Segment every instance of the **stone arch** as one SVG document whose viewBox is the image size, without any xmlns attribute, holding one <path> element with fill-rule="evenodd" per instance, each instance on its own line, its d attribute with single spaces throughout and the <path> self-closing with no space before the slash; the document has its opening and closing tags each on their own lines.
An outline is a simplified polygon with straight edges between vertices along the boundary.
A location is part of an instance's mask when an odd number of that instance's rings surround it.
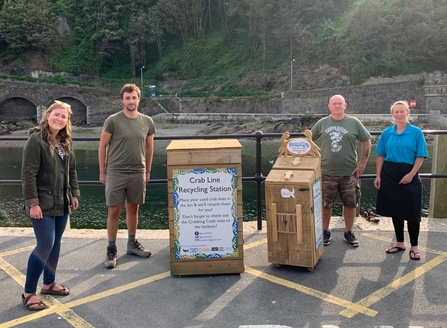
<svg viewBox="0 0 447 328">
<path fill-rule="evenodd" d="M 72 110 L 71 122 L 73 126 L 80 125 L 86 125 L 87 123 L 87 106 L 81 101 L 73 97 L 67 96 L 63 96 L 55 99 L 66 103 L 70 105 Z M 49 106 L 53 102 L 50 102 Z"/>
<path fill-rule="evenodd" d="M 0 115 L 1 119 L 10 122 L 29 121 L 37 123 L 37 107 L 34 103 L 27 99 L 23 97 L 17 96 L 10 96 L 0 100 Z"/>
</svg>

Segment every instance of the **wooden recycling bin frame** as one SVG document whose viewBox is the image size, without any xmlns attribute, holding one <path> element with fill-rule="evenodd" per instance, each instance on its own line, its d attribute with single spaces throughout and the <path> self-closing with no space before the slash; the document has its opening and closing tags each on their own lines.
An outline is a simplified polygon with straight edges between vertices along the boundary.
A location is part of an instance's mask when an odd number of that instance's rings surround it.
<svg viewBox="0 0 447 328">
<path fill-rule="evenodd" d="M 312 272 L 316 264 L 323 253 L 322 218 L 321 173 L 319 146 L 312 142 L 311 131 L 307 129 L 304 133 L 307 139 L 296 138 L 291 140 L 289 132 L 285 132 L 281 139 L 282 144 L 279 150 L 279 156 L 265 181 L 268 252 L 268 261 L 278 266 L 287 265 L 306 267 Z"/>
<path fill-rule="evenodd" d="M 169 214 L 170 260 L 171 275 L 181 276 L 186 275 L 225 274 L 240 273 L 244 272 L 243 251 L 243 230 L 241 145 L 237 139 L 220 139 L 216 140 L 173 140 L 167 148 L 168 210 Z"/>
</svg>

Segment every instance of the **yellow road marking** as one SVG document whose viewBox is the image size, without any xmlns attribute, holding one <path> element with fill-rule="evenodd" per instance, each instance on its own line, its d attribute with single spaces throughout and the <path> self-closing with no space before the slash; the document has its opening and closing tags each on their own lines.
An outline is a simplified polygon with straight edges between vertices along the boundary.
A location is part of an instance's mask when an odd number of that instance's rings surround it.
<svg viewBox="0 0 447 328">
<path fill-rule="evenodd" d="M 447 257 L 447 252 L 440 251 L 423 247 L 422 246 L 418 246 L 418 248 L 419 250 L 435 254 Z M 368 233 L 363 233 L 360 235 L 372 238 L 378 240 L 391 243 L 393 241 L 392 239 L 383 237 Z"/>
<path fill-rule="evenodd" d="M 360 305 L 366 307 L 368 307 L 376 303 L 381 300 L 395 291 L 399 288 L 402 287 L 416 279 L 443 262 L 447 259 L 447 257 L 439 256 L 426 263 L 405 275 L 400 278 L 395 280 L 389 284 L 380 289 L 373 293 L 369 296 L 355 303 L 355 305 Z M 347 309 L 343 310 L 340 314 L 346 317 L 351 318 L 358 312 L 357 308 L 351 309 L 348 305 Z"/>
<path fill-rule="evenodd" d="M 361 313 L 371 317 L 375 316 L 378 312 L 374 310 L 369 309 L 361 304 L 353 303 L 337 297 L 319 291 L 302 285 L 297 284 L 287 280 L 270 275 L 249 267 L 245 266 L 245 271 L 260 278 L 262 278 L 271 282 L 277 284 L 293 289 L 305 294 L 318 298 L 322 300 L 342 307 L 351 309 L 357 313 Z"/>
<path fill-rule="evenodd" d="M 24 286 L 25 282 L 25 276 L 8 262 L 1 257 L 0 258 L 0 269 L 2 270 L 8 275 L 16 281 L 19 285 Z"/>
<path fill-rule="evenodd" d="M 166 278 L 170 276 L 170 271 L 166 271 L 166 272 L 142 279 L 125 285 L 110 289 L 106 291 L 89 296 L 81 299 L 66 303 L 65 305 L 70 307 L 74 307 L 88 303 L 96 300 L 114 295 L 147 284 Z"/>
<path fill-rule="evenodd" d="M 136 281 L 120 287 L 115 288 L 71 302 L 65 303 L 61 303 L 53 297 L 49 295 L 40 296 L 41 298 L 48 307 L 47 309 L 30 314 L 8 322 L 0 323 L 0 327 L 11 327 L 35 320 L 51 314 L 56 313 L 62 317 L 74 327 L 94 327 L 74 312 L 71 308 L 106 297 L 117 294 L 130 289 L 165 278 L 171 275 L 169 271 L 163 273 Z M 25 280 L 25 276 L 19 271 L 1 257 L 0 258 L 0 269 L 13 278 L 19 285 L 24 286 Z M 9 253 L 14 254 L 14 252 L 6 252 Z M 3 255 L 7 253 L 2 253 Z"/>
<path fill-rule="evenodd" d="M 263 244 L 267 243 L 267 239 L 266 238 L 260 241 L 254 242 L 243 246 L 244 250 L 246 250 L 251 248 L 256 247 Z"/>
<path fill-rule="evenodd" d="M 63 309 L 59 307 L 57 312 L 50 308 L 44 310 L 38 311 L 32 314 L 15 319 L 8 322 L 1 323 L 0 327 L 11 327 L 35 320 L 41 319 L 41 318 L 51 314 L 56 313 L 63 318 L 74 327 L 79 328 L 90 327 L 94 327 L 87 322 L 70 309 Z"/>
<path fill-rule="evenodd" d="M 0 257 L 9 256 L 9 255 L 13 255 L 27 251 L 31 250 L 35 248 L 35 245 L 31 246 L 29 246 L 6 252 L 0 253 Z"/>
<path fill-rule="evenodd" d="M 51 307 L 55 305 L 63 305 L 54 298 L 50 296 L 41 297 L 41 299 L 44 300 L 46 305 L 50 307 L 49 309 L 43 310 L 24 317 L 7 322 L 1 323 L 0 327 L 11 327 L 33 320 L 38 319 L 56 311 L 51 311 Z M 24 287 L 25 281 L 25 277 L 22 273 L 1 257 L 0 258 L 0 269 L 1 269 L 20 285 Z M 89 324 L 82 318 L 77 315 L 69 309 L 65 309 L 58 312 L 59 315 L 65 319 L 75 327 L 94 327 Z M 10 253 L 15 253 L 13 252 L 7 252 Z"/>
<path fill-rule="evenodd" d="M 253 275 L 266 280 L 298 291 L 305 294 L 345 308 L 340 314 L 348 318 L 352 318 L 356 314 L 361 313 L 371 317 L 375 316 L 378 312 L 368 308 L 401 287 L 409 283 L 427 272 L 443 262 L 447 259 L 447 253 L 422 247 L 418 247 L 422 250 L 440 255 L 434 259 L 428 262 L 402 277 L 394 281 L 365 298 L 355 303 L 350 302 L 305 286 L 294 283 L 287 280 L 270 275 L 246 266 L 245 271 Z M 129 290 L 170 276 L 170 270 L 163 273 L 143 279 L 93 295 L 77 300 L 63 304 L 52 297 L 47 295 L 41 297 L 50 308 L 11 321 L 0 324 L 0 327 L 10 327 L 41 318 L 50 314 L 57 313 L 75 327 L 94 327 L 76 314 L 71 308 L 91 302 Z M 1 257 L 3 256 L 12 255 L 33 249 L 35 246 L 27 247 L 7 252 L 0 253 L 0 268 L 22 286 L 24 285 L 25 279 L 24 275 Z M 263 240 L 244 245 L 244 249 L 248 249 L 262 245 L 266 243 L 268 239 Z M 382 237 L 367 233 L 361 235 L 385 241 L 390 243 L 391 239 Z"/>
</svg>

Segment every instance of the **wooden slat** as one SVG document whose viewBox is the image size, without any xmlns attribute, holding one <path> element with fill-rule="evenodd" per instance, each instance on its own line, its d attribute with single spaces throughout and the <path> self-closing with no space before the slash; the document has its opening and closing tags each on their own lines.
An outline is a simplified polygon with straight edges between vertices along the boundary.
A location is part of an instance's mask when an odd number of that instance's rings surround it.
<svg viewBox="0 0 447 328">
<path fill-rule="evenodd" d="M 297 243 L 300 245 L 304 244 L 303 243 L 303 223 L 302 206 L 301 204 L 297 204 L 296 207 L 296 217 L 297 235 Z"/>
<path fill-rule="evenodd" d="M 272 203 L 271 208 L 272 229 L 272 234 L 273 242 L 277 242 L 278 240 L 278 233 L 277 212 L 277 208 L 276 203 Z"/>
<path fill-rule="evenodd" d="M 211 152 L 208 150 L 186 151 L 175 151 L 167 153 L 167 162 L 170 163 L 177 164 L 178 163 L 186 165 L 209 165 L 224 164 L 241 163 L 242 158 L 241 157 L 240 151 L 220 149 Z"/>
</svg>

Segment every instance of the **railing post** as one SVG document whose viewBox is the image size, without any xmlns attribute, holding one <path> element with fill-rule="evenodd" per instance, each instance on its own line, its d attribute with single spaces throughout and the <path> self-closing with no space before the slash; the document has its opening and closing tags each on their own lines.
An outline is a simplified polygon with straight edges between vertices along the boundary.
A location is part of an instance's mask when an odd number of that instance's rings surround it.
<svg viewBox="0 0 447 328">
<path fill-rule="evenodd" d="M 431 179 L 429 214 L 429 218 L 447 218 L 447 179 Z M 447 158 L 447 135 L 435 135 L 434 140 L 433 149 L 432 174 L 447 174 L 447 163 L 445 159 Z"/>
<path fill-rule="evenodd" d="M 262 149 L 261 144 L 263 135 L 262 131 L 258 131 L 255 133 L 256 143 L 256 171 L 254 179 L 255 179 L 256 185 L 257 212 L 257 229 L 262 231 L 262 183 L 264 180 L 261 167 Z"/>
<path fill-rule="evenodd" d="M 357 141 L 356 143 L 357 161 L 358 163 L 361 158 L 363 149 L 363 145 L 361 142 Z M 362 197 L 360 197 L 357 208 L 356 209 L 355 213 L 356 217 L 360 216 L 361 198 Z M 359 187 L 361 190 L 361 179 L 359 179 Z"/>
</svg>

